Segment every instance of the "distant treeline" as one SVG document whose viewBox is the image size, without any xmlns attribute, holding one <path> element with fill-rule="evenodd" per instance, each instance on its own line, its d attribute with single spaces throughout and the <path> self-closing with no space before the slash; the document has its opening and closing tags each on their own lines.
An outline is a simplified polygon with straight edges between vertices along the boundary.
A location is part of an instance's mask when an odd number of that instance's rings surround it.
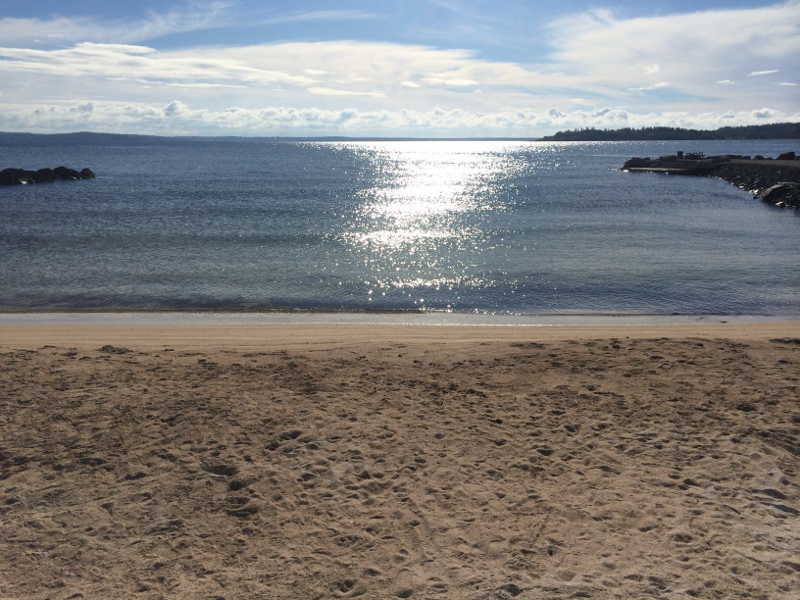
<svg viewBox="0 0 800 600">
<path fill-rule="evenodd" d="M 560 131 L 553 135 L 541 138 L 546 141 L 623 141 L 656 140 L 716 140 L 739 139 L 800 139 L 800 123 L 778 123 L 774 124 L 728 127 L 724 127 L 714 130 L 702 130 L 667 127 L 648 127 L 638 128 L 604 129 L 587 128 L 576 130 Z"/>
</svg>

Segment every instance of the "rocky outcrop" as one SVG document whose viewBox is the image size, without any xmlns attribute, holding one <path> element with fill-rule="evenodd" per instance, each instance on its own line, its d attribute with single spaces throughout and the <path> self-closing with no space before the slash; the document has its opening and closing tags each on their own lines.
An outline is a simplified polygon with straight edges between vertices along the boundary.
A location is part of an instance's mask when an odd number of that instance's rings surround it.
<svg viewBox="0 0 800 600">
<path fill-rule="evenodd" d="M 800 207 L 800 201 L 798 189 L 800 178 L 800 160 L 795 160 L 796 166 L 777 161 L 752 161 L 748 163 L 737 161 L 721 165 L 711 174 L 725 180 L 744 190 L 751 192 L 754 196 L 768 203 L 783 207 Z"/>
<path fill-rule="evenodd" d="M 90 179 L 96 177 L 91 169 L 85 168 L 80 171 L 61 166 L 52 169 L 50 168 L 45 168 L 34 171 L 14 168 L 8 168 L 0 171 L 0 185 L 17 185 L 39 183 L 47 183 L 59 180 L 69 180 Z"/>
<path fill-rule="evenodd" d="M 800 208 L 800 183 L 796 182 L 780 182 L 759 193 L 759 198 L 766 202 L 774 204 L 780 207 L 791 207 Z"/>
<path fill-rule="evenodd" d="M 632 158 L 624 163 L 623 170 L 635 172 L 655 172 L 684 175 L 698 175 L 718 177 L 735 185 L 741 189 L 751 192 L 754 196 L 776 206 L 800 208 L 800 160 L 793 151 L 780 154 L 776 160 L 759 156 L 754 157 L 727 155 L 709 157 L 679 154 L 672 156 L 666 156 L 655 159 L 645 158 Z"/>
</svg>

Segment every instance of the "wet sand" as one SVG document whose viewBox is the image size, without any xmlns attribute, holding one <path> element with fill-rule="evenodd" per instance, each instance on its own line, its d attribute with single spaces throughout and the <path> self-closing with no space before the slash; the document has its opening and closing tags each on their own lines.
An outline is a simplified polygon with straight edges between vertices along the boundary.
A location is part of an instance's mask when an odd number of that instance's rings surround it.
<svg viewBox="0 0 800 600">
<path fill-rule="evenodd" d="M 800 322 L 593 327 L 447 327 L 351 325 L 149 325 L 0 324 L 0 599 L 297 598 L 563 599 L 572 598 L 796 598 L 800 561 Z"/>
</svg>

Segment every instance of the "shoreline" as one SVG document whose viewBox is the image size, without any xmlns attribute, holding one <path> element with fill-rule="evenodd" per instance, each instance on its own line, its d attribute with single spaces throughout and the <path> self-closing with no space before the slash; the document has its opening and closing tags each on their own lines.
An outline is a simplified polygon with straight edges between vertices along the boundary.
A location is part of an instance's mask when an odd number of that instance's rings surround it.
<svg viewBox="0 0 800 600">
<path fill-rule="evenodd" d="M 368 323 L 276 323 L 264 324 L 242 323 L 42 323 L 0 323 L 0 348 L 8 349 L 55 347 L 94 350 L 104 346 L 151 350 L 167 348 L 201 350 L 262 350 L 279 351 L 296 350 L 325 351 L 349 348 L 360 352 L 363 348 L 400 344 L 433 350 L 456 347 L 481 352 L 479 346 L 499 343 L 581 341 L 603 339 L 645 340 L 650 339 L 766 340 L 792 338 L 800 339 L 800 320 L 745 323 L 593 324 L 514 326 L 457 325 L 423 326 L 405 323 L 382 324 Z"/>
<path fill-rule="evenodd" d="M 156 322 L 185 323 L 226 323 L 299 324 L 312 323 L 335 324 L 369 324 L 470 325 L 506 325 L 525 326 L 591 324 L 662 324 L 679 323 L 800 321 L 800 313 L 680 313 L 591 311 L 539 312 L 527 313 L 400 309 L 396 310 L 304 309 L 187 309 L 0 309 L 0 323 L 73 322 L 101 322 L 134 323 Z"/>
</svg>

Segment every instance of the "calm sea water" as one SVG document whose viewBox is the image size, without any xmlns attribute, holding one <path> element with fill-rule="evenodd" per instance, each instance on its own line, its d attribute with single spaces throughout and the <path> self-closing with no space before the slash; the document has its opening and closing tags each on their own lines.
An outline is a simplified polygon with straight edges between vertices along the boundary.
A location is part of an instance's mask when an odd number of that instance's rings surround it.
<svg viewBox="0 0 800 600">
<path fill-rule="evenodd" d="M 97 180 L 0 188 L 0 309 L 244 308 L 313 309 L 433 309 L 509 313 L 576 312 L 727 314 L 800 314 L 800 213 L 768 207 L 727 183 L 715 179 L 621 173 L 618 169 L 628 156 L 657 156 L 677 150 L 771 155 L 800 148 L 800 142 L 772 141 L 549 143 L 535 142 L 202 142 L 146 147 L 0 147 L 0 167 L 90 167 L 98 173 Z"/>
</svg>

